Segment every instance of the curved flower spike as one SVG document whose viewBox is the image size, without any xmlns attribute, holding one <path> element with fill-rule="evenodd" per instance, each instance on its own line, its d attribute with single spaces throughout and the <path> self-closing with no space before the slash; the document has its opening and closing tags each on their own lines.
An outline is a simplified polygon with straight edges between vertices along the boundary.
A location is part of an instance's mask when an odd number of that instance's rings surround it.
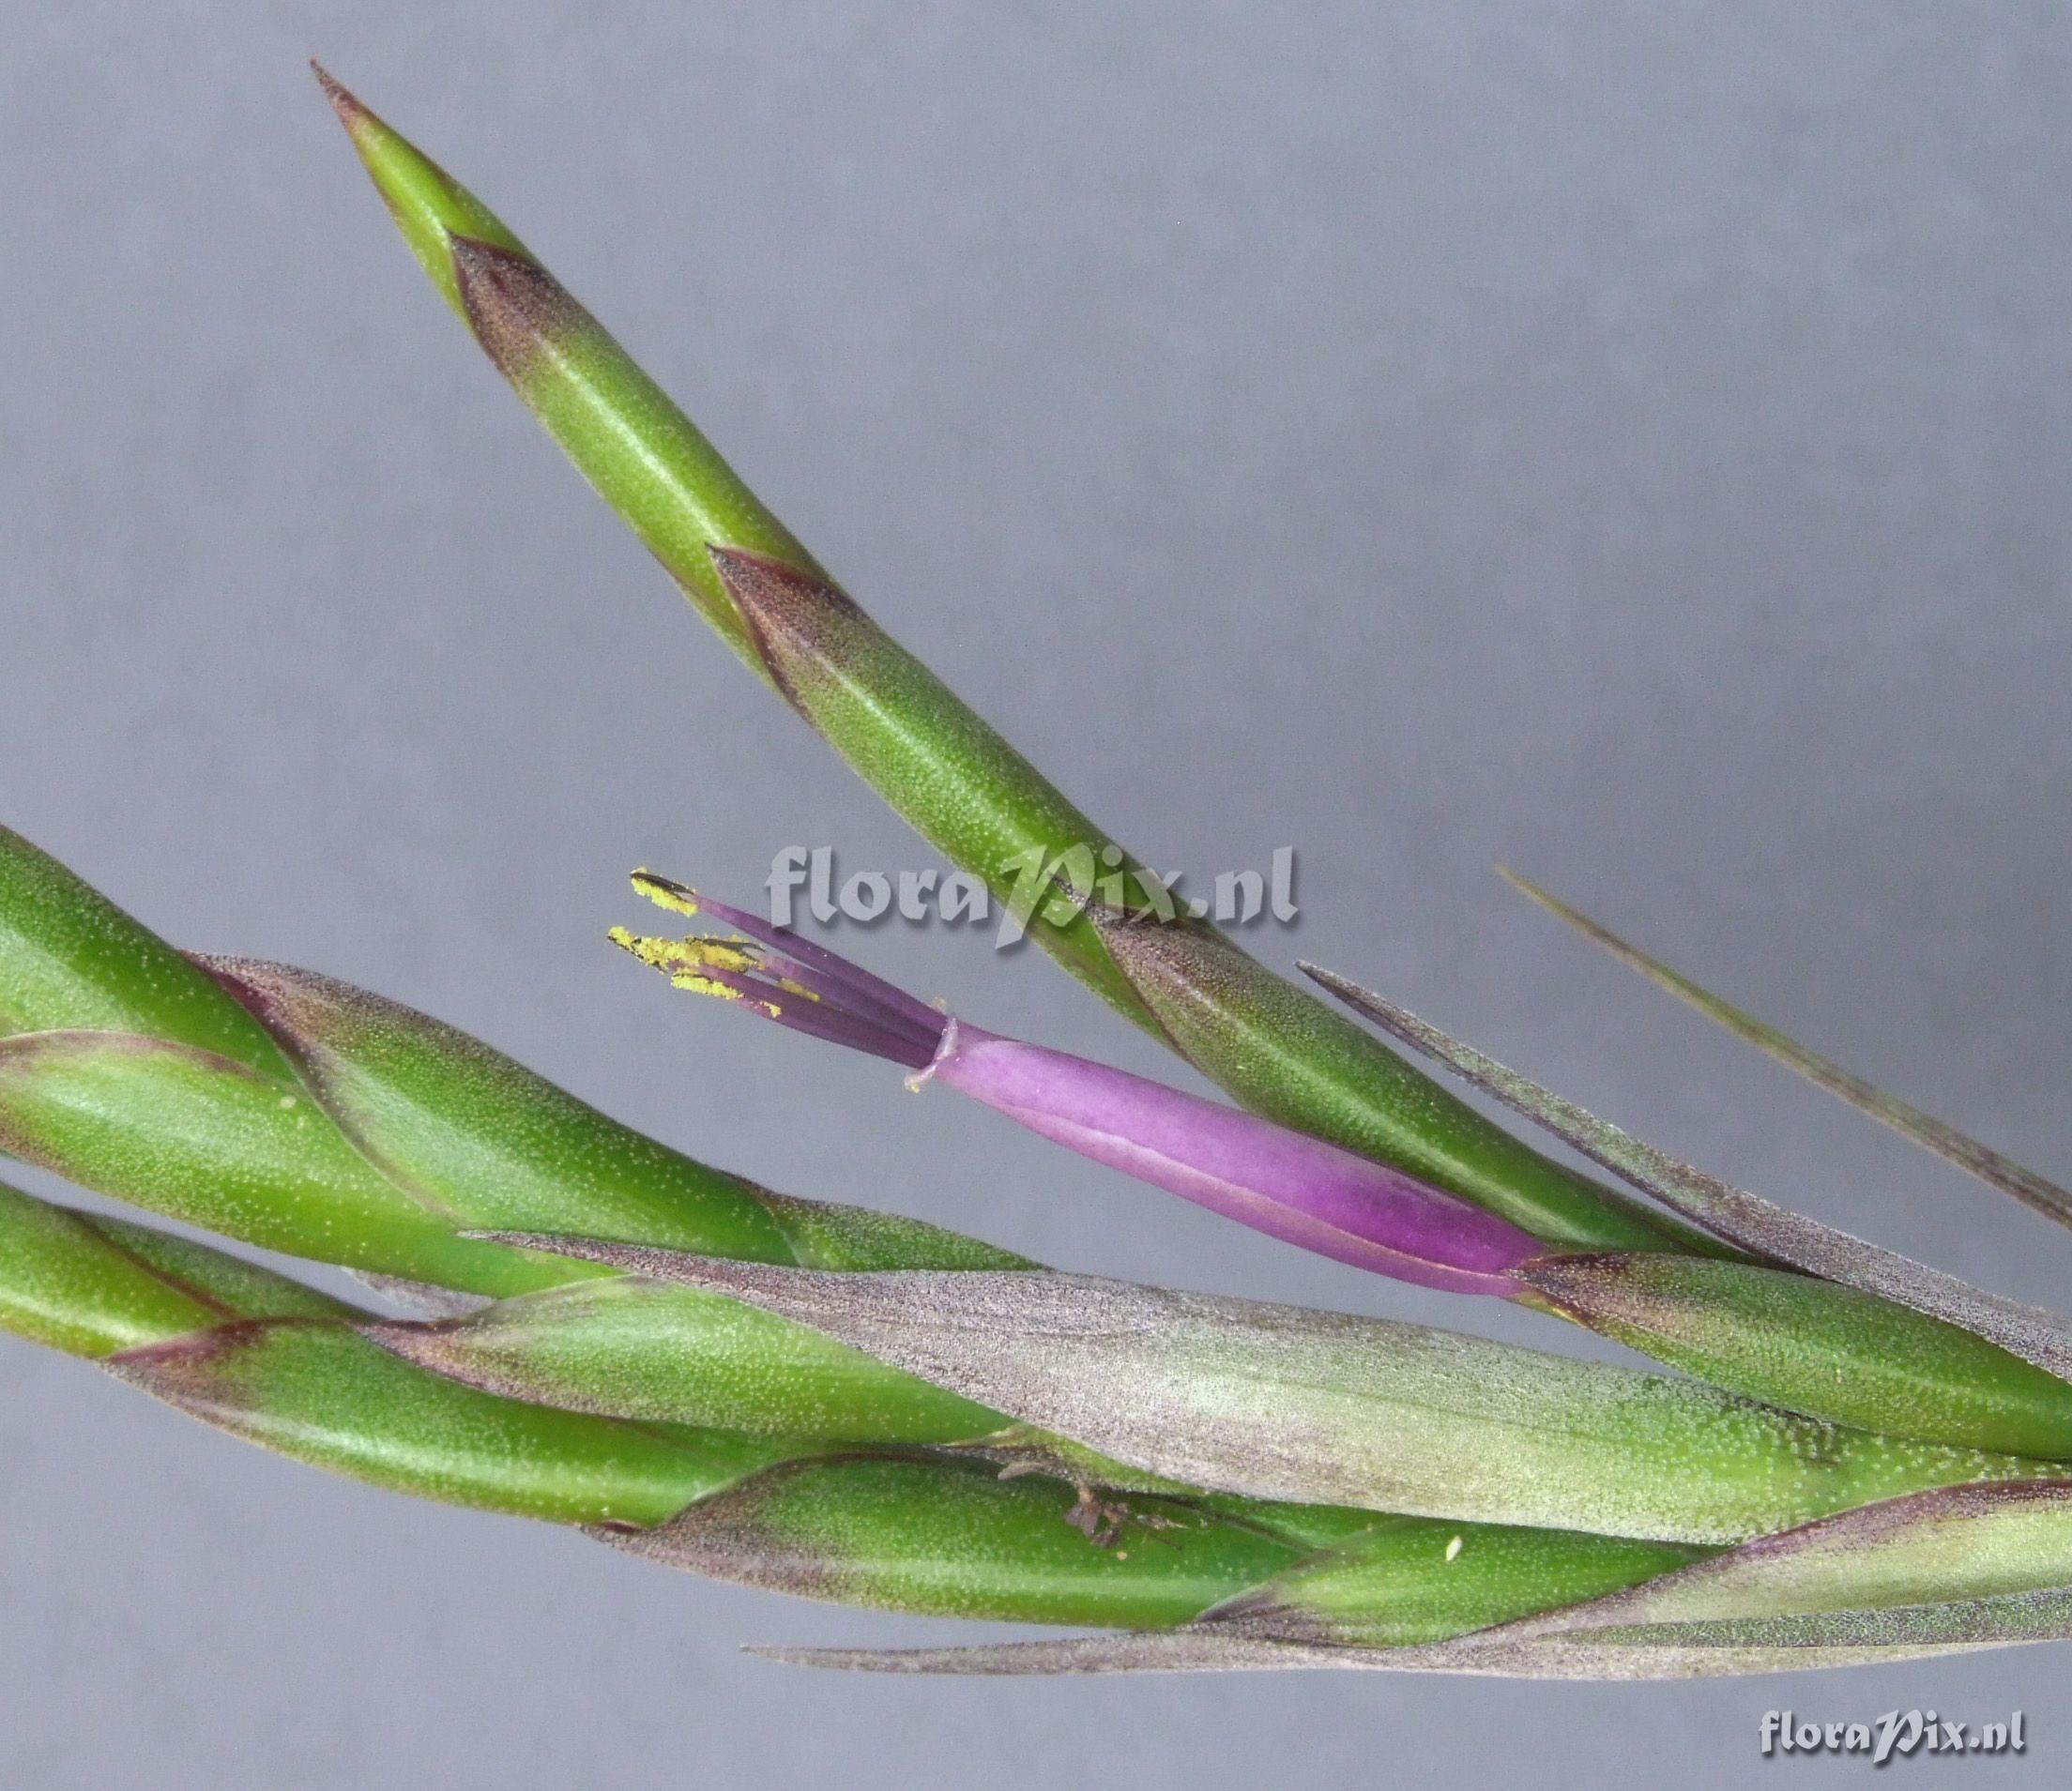
<svg viewBox="0 0 2072 1791">
<path fill-rule="evenodd" d="M 909 1086 L 941 1081 L 1060 1144 L 1286 1242 L 1401 1280 L 1445 1290 L 1515 1297 L 1531 1292 L 1511 1271 L 1546 1252 L 1540 1239 L 1457 1197 L 1327 1143 L 1109 1066 L 992 1034 L 928 1006 L 793 932 L 706 899 L 679 884 L 643 871 L 632 878 L 637 890 L 671 912 L 712 918 L 730 933 L 662 940 L 614 928 L 613 940 L 682 988 L 739 1003 L 781 1025 L 896 1062 L 912 1071 Z"/>
</svg>

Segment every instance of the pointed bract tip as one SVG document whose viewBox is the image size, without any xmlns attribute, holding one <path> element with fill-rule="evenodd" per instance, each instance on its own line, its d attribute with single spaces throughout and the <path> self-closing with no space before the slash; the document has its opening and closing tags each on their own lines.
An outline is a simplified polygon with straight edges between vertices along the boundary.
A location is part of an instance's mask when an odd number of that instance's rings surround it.
<svg viewBox="0 0 2072 1791">
<path fill-rule="evenodd" d="M 1414 1023 L 1414 1017 L 1397 1004 L 1326 967 L 1306 960 L 1298 959 L 1298 967 L 1303 975 L 1353 1008 L 1402 1037 L 1404 1028 Z"/>
<path fill-rule="evenodd" d="M 335 79 L 318 59 L 311 57 L 310 66 L 327 99 L 347 130 L 357 136 L 367 124 L 374 119 L 374 114 L 353 93 Z"/>
<path fill-rule="evenodd" d="M 803 1646 L 742 1644 L 739 1650 L 742 1655 L 773 1664 L 830 1670 L 895 1672 L 914 1670 L 896 1658 L 896 1651 Z"/>
<path fill-rule="evenodd" d="M 808 629 L 815 616 L 830 613 L 849 618 L 861 615 L 858 605 L 832 580 L 814 567 L 793 564 L 769 554 L 716 541 L 707 542 L 707 554 L 728 594 L 750 615 L 767 613 L 769 620 L 791 633 Z"/>
<path fill-rule="evenodd" d="M 928 1676 L 1020 1677 L 1143 1671 L 1174 1672 L 1314 1667 L 1385 1669 L 1399 1650 L 1313 1646 L 1215 1632 L 1197 1625 L 1176 1630 L 1143 1632 L 1122 1631 L 1028 1641 L 924 1647 L 884 1648 L 748 1646 L 743 1652 L 779 1664 L 827 1670 Z"/>
<path fill-rule="evenodd" d="M 1500 867 L 1500 871 L 1514 887 L 1644 977 L 1768 1055 L 1957 1167 L 1998 1188 L 2061 1224 L 2072 1227 L 2072 1191 L 1797 1042 L 1783 1032 L 1721 997 L 1522 877 Z"/>
<path fill-rule="evenodd" d="M 1499 863 L 1494 868 L 1496 874 L 1514 888 L 1540 905 L 1561 915 L 1575 916 L 1576 912 L 1542 887 L 1511 867 Z"/>
<path fill-rule="evenodd" d="M 432 1320 L 383 1319 L 359 1322 L 352 1328 L 370 1341 L 400 1358 L 436 1372 L 449 1372 L 460 1355 L 449 1336 L 459 1320 Z"/>
<path fill-rule="evenodd" d="M 520 382 L 558 346 L 565 346 L 586 328 L 595 330 L 594 321 L 553 277 L 521 250 L 448 227 L 446 239 L 461 305 L 480 344 L 506 377 Z"/>
<path fill-rule="evenodd" d="M 251 1404 L 251 1395 L 236 1371 L 240 1358 L 262 1348 L 276 1333 L 311 1321 L 291 1317 L 248 1317 L 120 1350 L 100 1359 L 100 1367 L 111 1376 L 179 1408 L 220 1422 L 228 1422 Z"/>
<path fill-rule="evenodd" d="M 771 575 L 816 585 L 827 583 L 775 557 L 754 550 L 719 541 L 708 541 L 707 552 L 716 569 L 730 586 L 737 582 L 747 584 Z"/>
<path fill-rule="evenodd" d="M 1149 965 L 1205 963 L 1242 955 L 1242 949 L 1222 932 L 1174 905 L 1169 894 L 1140 899 L 1119 909 L 1105 901 L 1078 897 L 1060 877 L 1058 893 L 1076 897 L 1083 916 L 1120 963 L 1126 956 Z"/>
<path fill-rule="evenodd" d="M 790 613 L 801 607 L 798 600 L 804 584 L 783 567 L 759 555 L 716 542 L 707 542 L 707 553 L 724 592 L 747 631 L 748 640 L 763 670 L 785 703 L 812 726 L 814 721 L 795 681 L 791 637 L 802 632 L 807 639 L 815 638 L 815 630 L 786 624 Z M 809 618 L 814 607 L 810 602 L 803 606 Z"/>
<path fill-rule="evenodd" d="M 615 1244 L 602 1238 L 586 1238 L 571 1232 L 506 1232 L 465 1230 L 459 1236 L 478 1244 L 508 1244 L 515 1251 L 538 1251 L 552 1257 L 573 1257 L 586 1263 L 602 1263 L 609 1260 L 609 1252 L 630 1249 L 627 1244 Z"/>
<path fill-rule="evenodd" d="M 556 1257 L 588 1262 L 633 1275 L 659 1274 L 658 1266 L 673 1261 L 680 1252 L 581 1236 L 509 1230 L 467 1229 L 457 1234 L 465 1239 L 497 1244 Z"/>
</svg>

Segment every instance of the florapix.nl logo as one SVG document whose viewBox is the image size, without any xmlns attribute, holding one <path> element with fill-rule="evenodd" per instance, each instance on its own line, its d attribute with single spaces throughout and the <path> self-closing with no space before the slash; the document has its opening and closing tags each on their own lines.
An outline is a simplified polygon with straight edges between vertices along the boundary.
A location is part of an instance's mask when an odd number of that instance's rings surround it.
<svg viewBox="0 0 2072 1791">
<path fill-rule="evenodd" d="M 1215 873 L 1205 892 L 1183 873 L 1162 872 L 1129 859 L 1111 843 L 1082 843 L 1059 851 L 1036 844 L 1006 857 L 991 881 L 966 872 L 845 870 L 831 847 L 786 846 L 773 857 L 767 883 L 769 918 L 776 925 L 796 926 L 802 911 L 822 927 L 838 919 L 866 926 L 886 922 L 998 928 L 996 944 L 1003 949 L 1020 942 L 1034 919 L 1063 927 L 1089 902 L 1134 919 L 1213 919 L 1219 926 L 1289 925 L 1297 918 L 1295 849 L 1285 846 L 1272 850 L 1265 866 Z"/>
<path fill-rule="evenodd" d="M 2026 1752 L 2026 1713 L 2015 1708 L 2006 1720 L 1988 1722 L 1975 1726 L 1943 1717 L 1935 1709 L 1893 1710 L 1868 1722 L 1815 1721 L 1788 1710 L 1767 1710 L 1760 1722 L 1760 1751 L 1763 1755 L 1855 1755 L 1867 1757 L 1873 1766 L 1884 1766 L 1894 1760 L 1926 1756 L 2020 1754 Z"/>
</svg>

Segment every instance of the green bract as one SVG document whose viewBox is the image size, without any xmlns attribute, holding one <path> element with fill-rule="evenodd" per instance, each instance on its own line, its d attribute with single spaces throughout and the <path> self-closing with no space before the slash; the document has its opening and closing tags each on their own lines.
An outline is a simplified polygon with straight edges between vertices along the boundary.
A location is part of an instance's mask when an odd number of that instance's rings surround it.
<svg viewBox="0 0 2072 1791">
<path fill-rule="evenodd" d="M 1062 1274 L 982 1271 L 840 1274 L 693 1257 L 651 1247 L 522 1234 L 507 1239 L 750 1301 L 1143 1471 L 1253 1496 L 1689 1541 L 1730 1541 L 1921 1488 L 2049 1475 L 2049 1465 L 2009 1454 L 1884 1435 L 1796 1416 L 1690 1381 L 1576 1360 L 1428 1328 Z"/>
</svg>

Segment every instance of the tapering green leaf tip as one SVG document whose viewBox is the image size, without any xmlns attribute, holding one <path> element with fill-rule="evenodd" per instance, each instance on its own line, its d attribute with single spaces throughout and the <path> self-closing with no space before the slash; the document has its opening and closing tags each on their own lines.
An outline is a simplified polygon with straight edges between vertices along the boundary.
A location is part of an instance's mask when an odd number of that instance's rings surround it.
<svg viewBox="0 0 2072 1791">
<path fill-rule="evenodd" d="M 732 648 L 762 676 L 770 675 L 706 551 L 715 545 L 751 550 L 818 578 L 820 570 L 803 547 L 746 486 L 684 414 L 485 205 L 319 68 L 320 81 L 414 254 L 522 399 L 602 496 L 622 515 Z"/>
<path fill-rule="evenodd" d="M 529 259 L 521 241 L 475 196 L 388 124 L 312 59 L 312 68 L 414 254 L 456 312 L 469 316 L 455 265 L 455 238 L 464 238 Z"/>
<path fill-rule="evenodd" d="M 1527 897 L 1605 949 L 1622 962 L 1738 1037 L 1916 1144 L 2061 1224 L 2072 1226 L 2072 1192 L 1995 1149 L 1888 1093 L 1699 985 L 1516 873 L 1499 865 L 1498 873 Z"/>
</svg>

